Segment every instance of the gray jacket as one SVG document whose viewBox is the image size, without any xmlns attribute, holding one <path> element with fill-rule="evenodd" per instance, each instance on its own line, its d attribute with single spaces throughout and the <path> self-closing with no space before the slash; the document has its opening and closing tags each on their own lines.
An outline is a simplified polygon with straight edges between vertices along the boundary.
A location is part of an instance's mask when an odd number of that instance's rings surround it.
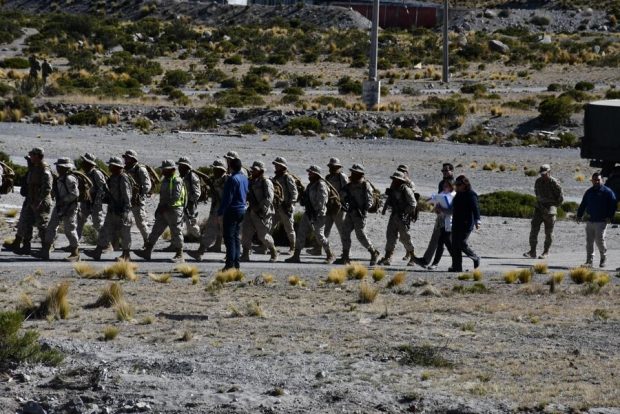
<svg viewBox="0 0 620 414">
<path fill-rule="evenodd" d="M 274 214 L 273 199 L 274 201 L 274 187 L 272 182 L 268 177 L 263 176 L 259 178 L 250 180 L 248 199 L 250 205 L 250 209 L 256 213 L 261 217 L 265 217 L 268 215 Z"/>
<path fill-rule="evenodd" d="M 310 210 L 316 216 L 326 216 L 328 196 L 329 195 L 327 184 L 322 180 L 317 180 L 317 181 L 308 185 L 305 190 L 304 200 L 306 211 Z"/>
</svg>

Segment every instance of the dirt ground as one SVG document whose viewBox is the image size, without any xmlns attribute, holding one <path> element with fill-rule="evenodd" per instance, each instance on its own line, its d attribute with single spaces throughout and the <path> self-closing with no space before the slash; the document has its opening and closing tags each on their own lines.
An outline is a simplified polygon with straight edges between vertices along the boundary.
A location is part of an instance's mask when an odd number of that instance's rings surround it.
<svg viewBox="0 0 620 414">
<path fill-rule="evenodd" d="M 207 287 L 222 264 L 222 254 L 210 253 L 198 267 L 202 278 L 196 286 L 173 271 L 169 253 L 158 252 L 150 264 L 137 260 L 139 281 L 121 283 L 126 300 L 136 309 L 132 322 L 118 322 L 111 308 L 90 308 L 109 281 L 79 278 L 58 252 L 46 263 L 0 251 L 0 310 L 14 310 L 25 293 L 36 302 L 43 299 L 49 287 L 69 280 L 70 317 L 62 321 L 28 320 L 24 327 L 38 329 L 44 343 L 61 348 L 67 357 L 59 367 L 23 366 L 0 378 L 0 412 L 16 412 L 30 399 L 50 412 L 111 413 L 140 412 L 191 413 L 413 412 L 436 413 L 566 412 L 617 413 L 620 359 L 620 280 L 611 271 L 612 281 L 595 294 L 566 276 L 553 295 L 545 283 L 549 276 L 537 274 L 532 283 L 507 285 L 501 273 L 539 262 L 520 257 L 527 248 L 528 220 L 483 217 L 483 227 L 470 241 L 483 258 L 483 281 L 489 293 L 461 293 L 454 286 L 472 287 L 475 282 L 458 280 L 456 274 L 444 273 L 450 263 L 445 257 L 436 273 L 403 265 L 401 248 L 382 282 L 350 280 L 339 286 L 324 283 L 330 267 L 320 264 L 320 258 L 305 256 L 303 265 L 269 264 L 265 255 L 253 255 L 254 262 L 244 265 L 245 279 L 217 289 Z M 190 154 L 196 165 L 206 165 L 232 148 L 248 163 L 257 158 L 269 162 L 278 154 L 288 158 L 292 171 L 304 178 L 303 169 L 311 163 L 325 165 L 331 155 L 341 158 L 346 167 L 359 160 L 367 166 L 369 179 L 384 188 L 393 169 L 400 163 L 410 164 L 418 190 L 429 196 L 437 183 L 442 160 L 462 164 L 456 172 L 468 174 L 480 194 L 502 188 L 531 193 L 534 179 L 523 175 L 522 168 L 550 162 L 569 199 L 578 199 L 588 185 L 575 179 L 576 168 L 587 175 L 591 171 L 575 150 L 488 147 L 412 142 L 253 136 L 239 138 L 174 134 L 144 135 L 115 130 L 0 124 L 1 148 L 17 160 L 34 145 L 45 147 L 49 160 L 90 151 L 104 159 L 133 147 L 145 162 L 156 166 L 162 159 Z M 551 271 L 566 271 L 584 261 L 584 228 L 571 220 L 557 224 L 553 253 L 547 261 Z M 411 230 L 417 251 L 420 255 L 432 232 L 433 215 L 425 212 Z M 608 230 L 609 269 L 620 267 L 620 229 Z M 378 248 L 383 249 L 386 218 L 376 214 L 369 219 L 369 234 Z M 361 282 L 379 290 L 376 300 L 368 305 L 357 302 Z M 515 172 L 483 172 L 482 163 L 493 161 L 520 166 Z M 18 194 L 1 197 L 0 210 L 7 211 L 22 204 Z M 170 284 L 154 283 L 146 273 L 173 273 Z M 388 289 L 387 283 L 397 271 L 406 271 L 405 283 Z M 103 330 L 110 325 L 121 329 L 114 341 L 102 341 Z M 353 256 L 363 264 L 369 257 L 354 240 Z M 5 218 L 1 233 L 8 238 L 13 232 L 14 219 Z M 299 276 L 304 286 L 291 286 L 288 281 L 291 275 Z M 110 264 L 115 255 L 107 254 L 108 261 L 92 264 L 99 269 Z M 335 233 L 330 237 L 338 254 L 341 246 Z M 274 282 L 266 284 L 262 273 L 273 274 Z M 264 316 L 248 316 L 251 310 Z M 133 233 L 138 248 L 139 233 Z"/>
</svg>

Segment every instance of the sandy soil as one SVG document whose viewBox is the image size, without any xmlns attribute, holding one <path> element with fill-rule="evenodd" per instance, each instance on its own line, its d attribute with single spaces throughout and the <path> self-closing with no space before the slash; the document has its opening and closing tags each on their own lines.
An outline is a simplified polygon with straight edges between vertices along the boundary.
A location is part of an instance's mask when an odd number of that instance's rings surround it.
<svg viewBox="0 0 620 414">
<path fill-rule="evenodd" d="M 601 413 L 619 412 L 618 384 L 620 328 L 620 279 L 615 278 L 597 294 L 587 294 L 586 287 L 572 283 L 568 275 L 553 295 L 544 283 L 549 276 L 539 275 L 528 285 L 506 285 L 501 277 L 505 270 L 531 266 L 535 261 L 520 258 L 527 247 L 528 220 L 484 217 L 482 229 L 471 237 L 472 247 L 483 255 L 484 285 L 491 290 L 486 294 L 466 294 L 453 291 L 454 286 L 472 286 L 474 282 L 457 280 L 457 275 L 444 273 L 449 261 L 444 258 L 437 272 L 405 267 L 401 259 L 388 269 L 385 281 L 367 283 L 380 289 L 377 299 L 371 304 L 358 303 L 359 281 L 350 280 L 340 287 L 324 283 L 330 267 L 319 264 L 319 258 L 304 256 L 305 265 L 269 264 L 265 255 L 254 255 L 255 262 L 243 266 L 246 279 L 219 289 L 206 289 L 216 270 L 222 266 L 222 254 L 207 254 L 207 262 L 198 265 L 202 279 L 196 286 L 175 274 L 170 284 L 158 284 L 147 278 L 147 272 L 171 272 L 170 253 L 156 253 L 152 263 L 138 261 L 140 281 L 122 283 L 126 298 L 135 308 L 134 322 L 117 322 L 113 309 L 89 308 L 109 281 L 80 279 L 57 252 L 48 264 L 0 251 L 0 310 L 15 309 L 23 292 L 40 301 L 48 288 L 63 280 L 70 280 L 71 316 L 62 321 L 28 320 L 25 327 L 39 329 L 45 343 L 61 348 L 68 357 L 58 368 L 22 367 L 1 378 L 0 412 L 16 412 L 26 400 L 34 400 L 50 412 L 262 412 L 266 413 L 337 412 L 572 412 L 579 410 Z M 368 141 L 272 136 L 265 140 L 260 135 L 240 138 L 170 134 L 142 135 L 115 130 L 0 124 L 1 149 L 17 159 L 35 144 L 45 147 L 50 159 L 91 151 L 103 159 L 132 147 L 150 164 L 190 153 L 196 165 L 205 165 L 231 148 L 239 151 L 245 161 L 286 156 L 293 171 L 303 177 L 304 168 L 313 162 L 324 166 L 330 156 L 337 156 L 347 165 L 362 160 L 372 181 L 382 188 L 398 163 L 410 164 L 417 187 L 424 195 L 433 192 L 442 160 L 464 165 L 457 170 L 469 174 L 480 194 L 502 188 L 531 193 L 534 179 L 522 174 L 523 166 L 533 167 L 551 161 L 556 176 L 561 179 L 568 198 L 578 199 L 588 185 L 574 179 L 577 167 L 586 175 L 591 171 L 575 150 L 482 147 L 439 143 Z M 551 271 L 566 271 L 584 260 L 584 227 L 568 220 L 557 224 L 553 252 L 548 261 Z M 409 362 L 404 346 L 413 351 L 426 345 L 453 365 L 449 367 L 426 366 Z M 419 255 L 432 231 L 433 216 L 425 212 L 411 230 Z M 609 268 L 620 267 L 620 229 L 612 228 L 608 231 Z M 369 220 L 370 234 L 377 247 L 383 249 L 386 218 L 376 214 Z M 483 172 L 481 164 L 492 161 L 519 166 L 517 172 Z M 120 335 L 110 343 L 101 340 L 103 328 L 112 325 L 120 327 Z M 401 269 L 407 272 L 405 284 L 387 289 L 387 281 Z M 15 194 L 0 198 L 1 210 L 20 205 L 21 199 Z M 365 263 L 368 254 L 354 241 L 353 257 Z M 258 303 L 264 317 L 247 316 L 247 307 Z M 306 286 L 288 285 L 290 275 L 298 275 Z M 14 221 L 8 219 L 0 234 L 10 236 Z M 274 274 L 275 283 L 261 283 L 261 273 Z M 339 254 L 341 246 L 334 233 L 331 238 Z M 194 335 L 190 341 L 180 340 L 187 331 Z M 100 269 L 111 262 L 93 264 Z"/>
</svg>

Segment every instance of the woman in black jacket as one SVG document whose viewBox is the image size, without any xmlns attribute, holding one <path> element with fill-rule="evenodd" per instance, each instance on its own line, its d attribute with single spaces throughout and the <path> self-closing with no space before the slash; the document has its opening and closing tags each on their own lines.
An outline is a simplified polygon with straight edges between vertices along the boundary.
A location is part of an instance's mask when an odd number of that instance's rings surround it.
<svg viewBox="0 0 620 414">
<path fill-rule="evenodd" d="M 468 178 L 461 174 L 455 181 L 456 196 L 453 201 L 452 242 L 452 266 L 448 271 L 455 272 L 462 272 L 462 254 L 464 253 L 473 260 L 474 268 L 478 268 L 480 264 L 480 259 L 468 245 L 467 241 L 474 228 L 480 229 L 480 214 L 478 200 L 478 196 L 471 188 L 471 184 Z"/>
</svg>

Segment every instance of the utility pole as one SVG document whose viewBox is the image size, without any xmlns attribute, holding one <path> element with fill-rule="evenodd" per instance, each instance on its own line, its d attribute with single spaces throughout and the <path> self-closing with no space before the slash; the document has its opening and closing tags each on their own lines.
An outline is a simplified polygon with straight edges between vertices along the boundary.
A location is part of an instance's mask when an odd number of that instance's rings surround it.
<svg viewBox="0 0 620 414">
<path fill-rule="evenodd" d="M 378 79 L 377 67 L 378 55 L 378 40 L 379 18 L 379 11 L 380 5 L 379 0 L 373 0 L 372 19 L 370 46 L 369 78 L 363 84 L 363 100 L 366 104 L 368 109 L 373 109 L 378 107 L 380 99 L 380 82 Z"/>
<path fill-rule="evenodd" d="M 443 23 L 443 57 L 442 80 L 445 84 L 449 82 L 449 49 L 448 28 L 449 0 L 444 0 Z"/>
</svg>

